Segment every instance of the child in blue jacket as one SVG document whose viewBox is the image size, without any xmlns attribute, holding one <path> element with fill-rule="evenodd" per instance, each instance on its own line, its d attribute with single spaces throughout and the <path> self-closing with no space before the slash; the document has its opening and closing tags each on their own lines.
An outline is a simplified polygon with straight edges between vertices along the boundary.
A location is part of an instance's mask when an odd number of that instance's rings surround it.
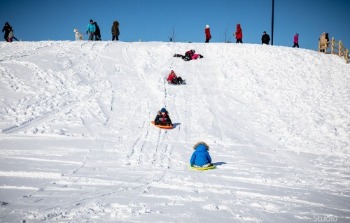
<svg viewBox="0 0 350 223">
<path fill-rule="evenodd" d="M 93 20 L 91 19 L 89 24 L 88 25 L 86 33 L 89 34 L 89 40 L 93 40 L 94 34 L 95 36 L 96 28 L 96 27 Z"/>
<path fill-rule="evenodd" d="M 190 165 L 194 167 L 206 167 L 213 166 L 212 161 L 212 160 L 208 151 L 209 150 L 209 146 L 204 142 L 203 141 L 196 143 L 193 147 L 195 151 L 193 153 L 190 160 Z"/>
</svg>

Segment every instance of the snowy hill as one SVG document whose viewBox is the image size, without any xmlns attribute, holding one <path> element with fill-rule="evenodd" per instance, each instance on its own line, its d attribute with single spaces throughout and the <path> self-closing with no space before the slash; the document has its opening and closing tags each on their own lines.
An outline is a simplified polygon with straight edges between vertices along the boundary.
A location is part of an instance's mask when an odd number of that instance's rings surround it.
<svg viewBox="0 0 350 223">
<path fill-rule="evenodd" d="M 340 57 L 302 49 L 245 44 L 158 43 L 88 42 L 16 42 L 9 44 L 2 42 L 0 46 L 0 203 L 0 222 L 251 222 L 350 222 L 350 216 L 350 68 Z M 218 169 L 202 172 L 189 169 L 189 160 L 195 143 L 202 140 L 210 145 L 210 153 Z M 158 110 L 166 106 L 176 127 L 172 130 L 162 130 L 150 125 Z M 183 54 L 191 48 L 204 55 L 203 59 L 187 62 L 171 56 L 175 53 Z M 164 81 L 171 69 L 187 81 L 186 86 L 171 86 Z"/>
</svg>

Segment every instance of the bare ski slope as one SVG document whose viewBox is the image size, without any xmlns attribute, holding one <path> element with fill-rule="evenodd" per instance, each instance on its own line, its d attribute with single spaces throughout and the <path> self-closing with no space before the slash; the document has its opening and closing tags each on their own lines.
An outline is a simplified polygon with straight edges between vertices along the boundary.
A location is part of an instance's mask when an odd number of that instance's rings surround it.
<svg viewBox="0 0 350 223">
<path fill-rule="evenodd" d="M 140 42 L 28 42 L 0 43 L 0 222 L 239 222 L 293 223 L 298 222 L 350 222 L 350 217 L 350 68 L 341 58 L 308 50 L 247 44 L 220 44 Z M 189 170 L 189 162 L 193 145 L 201 139 L 210 145 L 210 153 L 218 169 L 203 172 Z M 176 127 L 172 130 L 160 130 L 149 124 L 161 107 L 166 107 Z M 171 56 L 175 53 L 183 54 L 190 48 L 203 55 L 203 59 L 187 62 Z M 171 86 L 164 81 L 171 69 L 187 81 L 186 86 Z"/>
</svg>

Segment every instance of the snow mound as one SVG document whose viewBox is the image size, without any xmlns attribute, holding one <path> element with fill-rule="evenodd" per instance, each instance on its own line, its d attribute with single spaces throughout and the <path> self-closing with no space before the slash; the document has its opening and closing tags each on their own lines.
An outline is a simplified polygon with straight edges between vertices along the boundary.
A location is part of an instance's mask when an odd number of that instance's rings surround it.
<svg viewBox="0 0 350 223">
<path fill-rule="evenodd" d="M 341 58 L 308 50 L 274 46 L 247 44 L 137 42 L 133 43 L 104 41 L 96 42 L 45 41 L 41 42 L 26 42 L 0 43 L 0 157 L 2 161 L 0 172 L 1 221 L 94 222 L 219 222 L 306 222 L 329 219 L 345 222 L 349 220 L 350 206 L 349 198 L 350 98 L 350 68 Z M 218 169 L 206 172 L 192 171 L 187 167 L 194 143 L 204 140 L 210 147 L 210 153 Z M 166 107 L 175 126 L 174 130 L 161 130 L 149 125 L 161 107 Z M 187 62 L 172 56 L 176 53 L 182 54 L 193 48 L 205 58 Z M 172 68 L 188 85 L 178 86 L 168 85 L 165 79 Z"/>
</svg>

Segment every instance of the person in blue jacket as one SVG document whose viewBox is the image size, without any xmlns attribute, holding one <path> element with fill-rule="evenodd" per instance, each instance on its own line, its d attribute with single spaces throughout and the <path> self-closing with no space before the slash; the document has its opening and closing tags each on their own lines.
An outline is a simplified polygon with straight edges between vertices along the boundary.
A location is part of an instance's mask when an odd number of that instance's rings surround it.
<svg viewBox="0 0 350 223">
<path fill-rule="evenodd" d="M 88 25 L 86 33 L 89 34 L 89 40 L 93 40 L 96 30 L 96 27 L 92 19 L 91 19 L 89 24 Z"/>
<path fill-rule="evenodd" d="M 193 167 L 206 167 L 213 166 L 212 161 L 212 160 L 208 151 L 209 150 L 209 146 L 204 142 L 203 141 L 196 143 L 193 147 L 195 151 L 193 153 L 190 160 L 190 165 Z"/>
</svg>

